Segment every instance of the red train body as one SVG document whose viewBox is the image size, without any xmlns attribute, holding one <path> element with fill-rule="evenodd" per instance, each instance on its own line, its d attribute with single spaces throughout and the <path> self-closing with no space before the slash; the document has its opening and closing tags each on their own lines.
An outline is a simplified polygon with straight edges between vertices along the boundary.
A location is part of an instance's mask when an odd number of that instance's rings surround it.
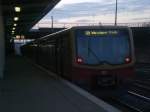
<svg viewBox="0 0 150 112">
<path fill-rule="evenodd" d="M 117 84 L 123 81 L 126 81 L 134 76 L 134 65 L 135 61 L 134 50 L 133 39 L 131 31 L 128 27 L 106 26 L 87 26 L 83 27 L 75 27 L 52 34 L 46 36 L 36 40 L 26 45 L 22 46 L 22 53 L 33 60 L 37 63 L 46 68 L 69 80 L 82 85 L 86 84 L 90 85 L 101 84 L 108 85 Z"/>
</svg>

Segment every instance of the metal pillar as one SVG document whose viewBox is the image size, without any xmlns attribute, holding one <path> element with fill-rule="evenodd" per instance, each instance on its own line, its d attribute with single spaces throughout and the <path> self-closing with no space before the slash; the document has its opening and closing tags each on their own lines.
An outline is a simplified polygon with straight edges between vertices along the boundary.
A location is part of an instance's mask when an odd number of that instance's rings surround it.
<svg viewBox="0 0 150 112">
<path fill-rule="evenodd" d="M 51 30 L 53 33 L 54 23 L 54 19 L 52 15 L 51 17 Z"/>
<path fill-rule="evenodd" d="M 117 26 L 117 19 L 118 7 L 118 0 L 116 0 L 116 4 L 115 15 L 115 26 Z"/>
<path fill-rule="evenodd" d="M 3 78 L 4 65 L 5 61 L 4 62 L 5 58 L 5 56 L 4 53 L 5 55 L 4 50 L 5 52 L 4 43 L 4 32 L 3 19 L 2 15 L 1 2 L 0 5 L 0 79 Z"/>
</svg>

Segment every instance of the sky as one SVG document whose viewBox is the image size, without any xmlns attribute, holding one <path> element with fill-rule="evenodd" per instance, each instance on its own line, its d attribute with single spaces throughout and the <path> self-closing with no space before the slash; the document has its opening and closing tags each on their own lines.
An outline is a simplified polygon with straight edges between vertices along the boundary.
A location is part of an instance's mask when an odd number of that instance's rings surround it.
<svg viewBox="0 0 150 112">
<path fill-rule="evenodd" d="M 115 4 L 116 0 L 61 0 L 55 7 L 55 8 L 48 13 L 39 23 L 40 23 L 39 26 L 43 27 L 50 26 L 51 21 L 51 17 L 53 16 L 54 22 L 54 27 L 60 26 L 60 25 L 64 26 L 67 24 L 73 25 L 82 24 L 87 24 L 91 23 L 96 24 L 110 23 L 114 23 L 115 13 Z M 118 17 L 117 22 L 120 23 L 124 23 L 143 22 L 150 22 L 150 0 L 118 0 Z"/>
</svg>

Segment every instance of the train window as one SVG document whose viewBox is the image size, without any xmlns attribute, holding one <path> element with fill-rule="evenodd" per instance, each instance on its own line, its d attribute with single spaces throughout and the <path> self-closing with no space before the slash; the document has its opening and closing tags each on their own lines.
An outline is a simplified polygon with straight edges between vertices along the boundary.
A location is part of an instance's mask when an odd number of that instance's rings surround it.
<svg viewBox="0 0 150 112">
<path fill-rule="evenodd" d="M 126 57 L 130 57 L 131 48 L 129 42 L 130 44 L 129 34 L 128 30 L 118 29 L 119 30 L 113 29 L 108 30 L 104 29 L 102 30 L 96 29 L 98 30 L 77 30 L 76 33 L 76 57 L 80 57 L 84 60 L 83 64 L 91 64 L 95 65 L 100 64 L 106 64 L 104 63 L 111 64 L 124 64 L 126 59 Z"/>
</svg>

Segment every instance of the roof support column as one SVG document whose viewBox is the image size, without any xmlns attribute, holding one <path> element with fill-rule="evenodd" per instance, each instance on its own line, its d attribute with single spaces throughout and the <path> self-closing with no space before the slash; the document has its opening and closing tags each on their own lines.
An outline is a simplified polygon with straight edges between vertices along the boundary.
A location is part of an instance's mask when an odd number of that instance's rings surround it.
<svg viewBox="0 0 150 112">
<path fill-rule="evenodd" d="M 5 43 L 4 40 L 4 30 L 3 19 L 2 15 L 1 2 L 0 4 L 0 79 L 4 78 L 3 77 L 3 72 L 4 74 L 3 70 L 4 72 L 4 66 L 5 60 L 4 62 L 5 58 L 5 54 L 4 51 L 5 51 L 4 44 Z"/>
</svg>

